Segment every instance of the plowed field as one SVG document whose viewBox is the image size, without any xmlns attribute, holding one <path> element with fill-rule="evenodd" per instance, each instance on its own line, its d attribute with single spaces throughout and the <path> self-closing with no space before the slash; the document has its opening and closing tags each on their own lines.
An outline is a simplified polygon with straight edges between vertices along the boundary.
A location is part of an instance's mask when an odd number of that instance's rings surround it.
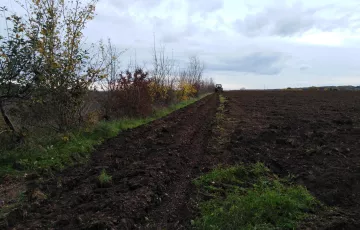
<svg viewBox="0 0 360 230">
<path fill-rule="evenodd" d="M 219 102 L 217 95 L 211 95 L 166 117 L 135 129 L 127 131 L 99 146 L 93 154 L 89 164 L 69 168 L 49 180 L 40 182 L 36 180 L 28 182 L 28 194 L 29 200 L 26 205 L 9 219 L 9 223 L 17 229 L 178 229 L 188 229 L 194 214 L 192 202 L 195 192 L 191 181 L 198 176 L 220 163 L 226 164 L 263 162 L 272 170 L 280 176 L 291 176 L 296 183 L 303 185 L 316 197 L 326 205 L 337 208 L 337 215 L 322 216 L 303 225 L 311 229 L 360 229 L 360 92 L 311 92 L 257 91 L 231 91 L 223 93 L 227 99 L 222 127 L 223 132 L 221 144 L 214 141 L 219 134 L 213 131 L 219 129 L 214 123 Z M 106 186 L 100 186 L 97 179 L 103 169 L 112 177 L 112 183 Z"/>
<path fill-rule="evenodd" d="M 321 92 L 317 91 L 299 92 L 275 92 L 249 91 L 247 92 L 230 92 L 225 95 L 229 97 L 229 116 L 236 119 L 238 123 L 231 136 L 229 147 L 233 161 L 256 162 L 263 162 L 276 173 L 282 176 L 292 175 L 297 183 L 304 185 L 312 194 L 327 205 L 341 208 L 338 217 L 329 217 L 317 222 L 312 225 L 308 222 L 309 228 L 355 229 L 360 229 L 360 93 L 340 91 L 336 92 Z"/>
</svg>

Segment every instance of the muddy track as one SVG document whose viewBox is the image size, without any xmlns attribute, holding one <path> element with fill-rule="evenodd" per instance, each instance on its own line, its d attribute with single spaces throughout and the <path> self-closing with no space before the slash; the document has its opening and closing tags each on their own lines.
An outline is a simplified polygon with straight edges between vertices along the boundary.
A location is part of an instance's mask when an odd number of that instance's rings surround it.
<svg viewBox="0 0 360 230">
<path fill-rule="evenodd" d="M 107 141 L 95 151 L 89 164 L 85 166 L 77 166 L 64 171 L 49 181 L 39 183 L 34 181 L 29 184 L 28 196 L 35 198 L 20 213 L 16 222 L 16 229 L 132 229 L 155 228 L 182 229 L 189 220 L 187 219 L 191 213 L 188 203 L 192 188 L 191 181 L 201 170 L 200 166 L 207 146 L 212 123 L 218 103 L 218 95 L 211 95 L 199 101 L 166 117 L 135 129 L 124 132 L 117 137 Z M 98 177 L 103 169 L 112 177 L 112 185 L 105 187 L 98 185 Z M 36 199 L 39 192 L 43 193 L 48 197 L 45 199 Z"/>
</svg>

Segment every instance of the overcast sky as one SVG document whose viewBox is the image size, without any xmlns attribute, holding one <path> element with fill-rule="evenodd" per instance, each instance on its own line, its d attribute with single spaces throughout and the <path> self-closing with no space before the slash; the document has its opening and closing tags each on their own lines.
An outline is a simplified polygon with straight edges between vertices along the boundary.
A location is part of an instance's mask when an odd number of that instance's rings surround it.
<svg viewBox="0 0 360 230">
<path fill-rule="evenodd" d="M 163 44 L 168 52 L 169 56 L 173 55 L 181 63 L 190 55 L 197 55 L 206 65 L 205 75 L 214 78 L 217 83 L 222 83 L 225 89 L 254 88 L 271 88 L 296 87 L 328 85 L 360 85 L 360 0 L 304 0 L 300 1 L 284 0 L 175 0 L 100 0 L 96 9 L 97 15 L 93 21 L 89 23 L 85 33 L 88 42 L 95 42 L 102 38 L 110 38 L 121 49 L 129 49 L 123 60 L 125 66 L 136 55 L 137 62 L 146 63 L 150 68 L 154 32 L 158 45 Z M 14 0 L 0 0 L 1 5 L 7 5 Z"/>
</svg>

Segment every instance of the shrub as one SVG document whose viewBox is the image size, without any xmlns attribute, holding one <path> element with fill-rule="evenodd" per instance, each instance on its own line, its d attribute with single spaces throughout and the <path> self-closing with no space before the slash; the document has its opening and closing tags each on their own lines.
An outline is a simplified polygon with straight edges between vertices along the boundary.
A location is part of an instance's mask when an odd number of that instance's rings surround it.
<svg viewBox="0 0 360 230">
<path fill-rule="evenodd" d="M 163 102 L 167 101 L 170 95 L 169 94 L 172 89 L 171 88 L 171 87 L 154 82 L 156 81 L 151 81 L 151 82 L 149 85 L 149 92 L 151 96 L 153 102 L 161 104 Z"/>
<path fill-rule="evenodd" d="M 179 85 L 178 96 L 178 98 L 182 101 L 188 100 L 189 98 L 194 97 L 197 95 L 198 91 L 195 86 L 189 83 L 185 82 L 181 82 Z"/>
<path fill-rule="evenodd" d="M 141 116 L 143 117 L 151 114 L 152 110 L 151 104 L 151 97 L 149 89 L 149 85 L 151 82 L 147 72 L 144 72 L 141 68 L 137 68 L 132 75 L 128 70 L 125 74 L 121 74 L 121 76 L 118 85 L 117 98 L 118 96 L 118 103 L 121 105 L 126 116 Z"/>
</svg>

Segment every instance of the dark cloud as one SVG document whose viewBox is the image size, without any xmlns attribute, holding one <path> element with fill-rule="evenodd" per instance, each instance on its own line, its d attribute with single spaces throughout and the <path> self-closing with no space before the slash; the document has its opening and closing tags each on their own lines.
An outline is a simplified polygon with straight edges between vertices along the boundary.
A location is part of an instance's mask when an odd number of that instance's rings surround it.
<svg viewBox="0 0 360 230">
<path fill-rule="evenodd" d="M 255 14 L 250 14 L 241 20 L 239 19 L 235 21 L 234 28 L 239 32 L 247 36 L 253 37 L 254 36 L 274 36 L 289 37 L 301 34 L 312 29 L 316 29 L 322 31 L 331 31 L 339 29 L 347 29 L 352 27 L 359 22 L 359 18 L 354 17 L 356 12 L 346 11 L 336 17 L 329 12 L 335 9 L 333 5 L 327 5 L 320 7 L 307 8 L 298 2 L 288 6 L 270 6 L 266 7 L 261 11 Z M 326 9 L 328 12 L 328 17 L 320 16 Z"/>
<path fill-rule="evenodd" d="M 208 68 L 215 71 L 235 71 L 237 72 L 248 73 L 266 75 L 275 75 L 280 73 L 284 67 L 282 63 L 283 59 L 284 59 L 284 55 L 280 53 L 273 53 L 255 52 L 243 57 L 235 58 L 228 58 L 220 59 L 220 63 L 208 65 Z"/>
</svg>

